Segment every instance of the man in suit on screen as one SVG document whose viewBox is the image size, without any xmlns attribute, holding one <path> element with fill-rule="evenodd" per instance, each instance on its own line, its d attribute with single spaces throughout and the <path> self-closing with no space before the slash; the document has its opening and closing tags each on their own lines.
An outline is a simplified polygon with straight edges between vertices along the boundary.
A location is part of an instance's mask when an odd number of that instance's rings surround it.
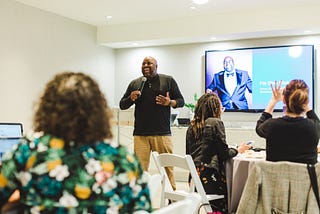
<svg viewBox="0 0 320 214">
<path fill-rule="evenodd" d="M 232 57 L 226 56 L 223 62 L 224 66 L 224 70 L 214 74 L 213 79 L 210 85 L 206 89 L 206 93 L 210 93 L 213 92 L 217 93 L 221 100 L 223 106 L 227 109 L 247 109 L 249 108 L 247 99 L 245 95 L 247 89 L 249 93 L 252 93 L 252 81 L 247 71 L 239 70 L 240 69 L 235 69 L 234 65 L 234 61 Z"/>
</svg>

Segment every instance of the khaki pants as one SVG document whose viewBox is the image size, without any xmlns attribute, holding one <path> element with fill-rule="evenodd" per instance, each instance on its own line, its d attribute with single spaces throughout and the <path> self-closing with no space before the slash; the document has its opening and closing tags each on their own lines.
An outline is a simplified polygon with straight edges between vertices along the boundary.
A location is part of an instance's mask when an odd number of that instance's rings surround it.
<svg viewBox="0 0 320 214">
<path fill-rule="evenodd" d="M 148 171 L 150 161 L 150 157 L 151 151 L 157 151 L 159 154 L 164 153 L 173 153 L 173 145 L 171 140 L 171 136 L 134 136 L 134 152 L 137 156 L 142 166 L 145 171 Z M 176 189 L 176 185 L 174 180 L 173 167 L 166 167 L 166 171 L 171 184 L 174 190 Z"/>
</svg>

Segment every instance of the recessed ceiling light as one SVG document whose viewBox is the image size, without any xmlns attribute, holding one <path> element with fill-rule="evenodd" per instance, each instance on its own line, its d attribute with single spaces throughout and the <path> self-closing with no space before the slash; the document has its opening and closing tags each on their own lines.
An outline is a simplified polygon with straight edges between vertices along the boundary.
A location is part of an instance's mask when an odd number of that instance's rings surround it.
<svg viewBox="0 0 320 214">
<path fill-rule="evenodd" d="M 305 34 L 312 33 L 312 31 L 310 30 L 305 30 L 304 32 Z"/>
<path fill-rule="evenodd" d="M 106 18 L 107 19 L 112 19 L 112 16 L 111 15 L 107 15 Z"/>
<path fill-rule="evenodd" d="M 209 38 L 212 40 L 216 40 L 218 38 L 214 37 Z"/>
<path fill-rule="evenodd" d="M 209 1 L 207 0 L 191 0 L 194 2 L 192 3 L 199 4 L 205 4 Z"/>
<path fill-rule="evenodd" d="M 193 10 L 197 8 L 195 6 L 191 6 L 190 5 L 189 9 Z"/>
<path fill-rule="evenodd" d="M 135 42 L 131 44 L 134 46 L 138 46 L 140 44 L 136 42 Z"/>
</svg>

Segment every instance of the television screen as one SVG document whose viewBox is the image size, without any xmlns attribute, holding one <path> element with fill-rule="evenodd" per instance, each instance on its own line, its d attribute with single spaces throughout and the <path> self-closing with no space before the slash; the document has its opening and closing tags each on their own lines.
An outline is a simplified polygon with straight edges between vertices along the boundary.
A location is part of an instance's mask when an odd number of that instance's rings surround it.
<svg viewBox="0 0 320 214">
<path fill-rule="evenodd" d="M 214 92 L 218 94 L 226 111 L 240 111 L 259 112 L 264 110 L 270 100 L 272 92 L 270 85 L 275 83 L 273 82 L 282 80 L 282 88 L 293 79 L 302 79 L 309 85 L 310 105 L 313 109 L 313 100 L 314 50 L 314 45 L 295 45 L 293 46 L 262 47 L 256 48 L 250 48 L 226 50 L 209 50 L 205 52 L 205 88 L 206 92 Z M 280 102 L 275 106 L 275 111 L 282 111 L 284 103 Z"/>
</svg>

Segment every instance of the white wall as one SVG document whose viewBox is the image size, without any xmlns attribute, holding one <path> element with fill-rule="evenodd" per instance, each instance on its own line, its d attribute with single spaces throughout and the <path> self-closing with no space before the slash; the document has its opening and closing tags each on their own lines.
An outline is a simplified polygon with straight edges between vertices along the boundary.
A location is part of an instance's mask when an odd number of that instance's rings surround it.
<svg viewBox="0 0 320 214">
<path fill-rule="evenodd" d="M 96 27 L 91 26 L 49 13 L 9 0 L 0 0 L 0 95 L 1 99 L 0 106 L 0 122 L 22 122 L 26 131 L 31 130 L 31 125 L 33 110 L 33 105 L 43 90 L 45 83 L 52 78 L 55 73 L 66 70 L 86 72 L 93 76 L 98 82 L 109 100 L 109 104 L 113 107 L 114 93 L 114 51 L 110 48 L 99 46 L 96 41 Z"/>
<path fill-rule="evenodd" d="M 320 35 L 316 35 L 314 36 L 306 36 L 284 37 L 259 39 L 231 41 L 227 42 L 203 43 L 184 45 L 164 46 L 144 48 L 126 49 L 120 49 L 116 50 L 116 58 L 115 81 L 117 83 L 115 87 L 115 103 L 117 106 L 120 99 L 125 91 L 127 86 L 132 79 L 141 75 L 141 63 L 144 57 L 148 55 L 154 56 L 158 61 L 158 72 L 171 75 L 176 79 L 185 98 L 186 102 L 193 102 L 193 96 L 196 92 L 200 96 L 204 91 L 204 83 L 205 79 L 204 74 L 204 55 L 206 50 L 213 50 L 239 48 L 270 46 L 300 44 L 311 44 L 315 45 L 315 49 L 319 51 L 320 44 L 319 43 Z M 232 113 L 226 112 L 224 115 L 227 125 L 236 123 L 240 123 L 239 127 L 243 126 L 247 126 L 247 124 L 241 124 L 241 122 L 256 122 L 256 120 L 260 115 L 260 113 Z M 319 76 L 317 73 L 320 64 L 318 54 L 316 51 L 315 74 L 316 78 L 314 82 L 315 84 L 315 108 L 318 113 L 320 112 L 320 104 L 317 98 L 320 93 Z"/>
<path fill-rule="evenodd" d="M 134 78 L 141 76 L 141 64 L 144 57 L 148 55 L 154 56 L 158 61 L 158 72 L 172 75 L 178 83 L 181 91 L 185 98 L 186 102 L 193 102 L 193 96 L 196 92 L 200 96 L 204 91 L 204 55 L 206 50 L 213 50 L 238 48 L 255 47 L 283 45 L 302 44 L 311 44 L 315 45 L 316 52 L 315 59 L 315 78 L 314 82 L 315 90 L 315 109 L 319 115 L 320 109 L 320 103 L 318 99 L 320 92 L 319 80 L 320 76 L 317 71 L 319 71 L 319 54 L 320 46 L 318 42 L 320 39 L 320 35 L 314 36 L 306 36 L 284 37 L 248 40 L 242 40 L 225 42 L 192 44 L 186 45 L 164 46 L 144 48 L 126 49 L 119 49 L 115 51 L 116 57 L 115 80 L 115 104 L 118 105 L 119 101 L 123 95 L 130 81 Z M 227 137 L 228 144 L 232 145 L 251 140 L 255 141 L 255 147 L 265 147 L 265 140 L 257 135 L 255 131 L 255 125 L 261 113 L 224 112 L 222 119 L 226 127 Z M 122 127 L 118 136 L 120 143 L 127 145 L 133 144 L 131 126 Z M 179 151 L 184 148 L 185 142 L 181 131 L 177 133 L 173 128 L 173 138 L 181 140 L 174 141 L 175 151 Z M 132 120 L 134 116 L 130 115 L 128 120 Z M 275 113 L 275 116 L 281 116 L 281 113 Z M 179 109 L 180 113 L 186 109 Z M 119 114 L 123 114 L 122 110 Z"/>
<path fill-rule="evenodd" d="M 207 49 L 224 49 L 279 45 L 302 44 L 315 44 L 318 51 L 320 46 L 320 35 L 308 36 L 285 37 L 210 43 L 203 43 L 184 45 L 175 45 L 144 48 L 122 49 L 115 50 L 97 45 L 95 27 L 81 23 L 8 0 L 0 0 L 0 95 L 1 99 L 0 110 L 0 122 L 22 122 L 27 132 L 31 127 L 33 105 L 42 91 L 45 84 L 56 73 L 64 70 L 83 71 L 93 76 L 99 83 L 108 100 L 111 107 L 117 106 L 127 86 L 132 79 L 141 75 L 141 62 L 145 55 L 152 55 L 158 59 L 160 73 L 165 73 L 175 77 L 187 102 L 193 102 L 194 93 L 200 94 L 204 92 L 204 54 Z M 232 113 L 226 112 L 223 118 L 227 126 L 238 125 L 243 126 L 252 125 L 261 114 L 249 113 Z M 320 93 L 319 78 L 318 72 L 319 58 L 317 53 L 316 58 L 315 101 L 316 111 L 320 113 L 320 104 L 317 99 Z"/>
</svg>

